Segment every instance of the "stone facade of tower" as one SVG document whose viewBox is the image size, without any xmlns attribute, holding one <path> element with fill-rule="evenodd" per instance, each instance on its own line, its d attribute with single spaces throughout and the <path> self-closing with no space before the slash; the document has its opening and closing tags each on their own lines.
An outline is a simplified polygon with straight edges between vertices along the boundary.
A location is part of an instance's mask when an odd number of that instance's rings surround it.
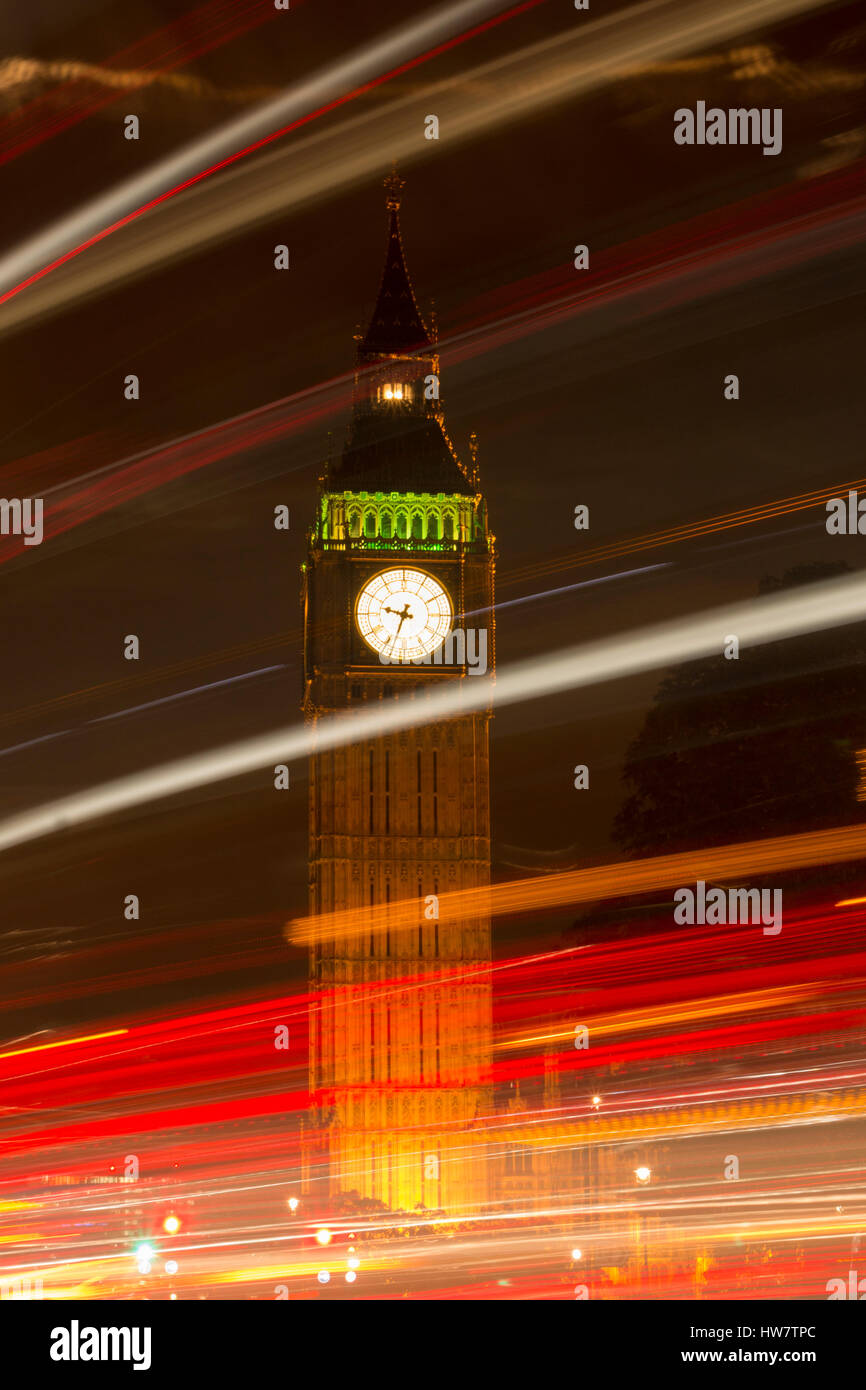
<svg viewBox="0 0 866 1390">
<path fill-rule="evenodd" d="M 488 674 L 495 659 L 493 608 L 494 545 L 475 468 L 462 465 L 444 429 L 437 352 L 418 309 L 405 265 L 398 222 L 401 181 L 387 179 L 389 230 L 384 276 L 370 327 L 358 350 L 353 413 L 344 450 L 326 469 L 303 574 L 305 641 L 304 714 L 313 731 L 319 720 L 407 700 L 417 704 L 417 726 L 310 756 L 309 825 L 310 912 L 313 916 L 385 906 L 408 899 L 418 903 L 412 925 L 321 941 L 311 949 L 310 1091 L 319 1149 L 312 1171 L 331 1193 L 377 1198 L 396 1211 L 419 1206 L 458 1213 L 485 1201 L 489 1187 L 479 1118 L 490 1114 L 490 925 L 488 919 L 460 920 L 448 906 L 448 893 L 489 882 L 489 709 L 434 723 L 424 721 L 424 695 L 440 682 L 469 680 L 473 656 L 485 643 Z M 443 630 L 472 626 L 469 654 L 460 640 L 440 642 Z"/>
</svg>

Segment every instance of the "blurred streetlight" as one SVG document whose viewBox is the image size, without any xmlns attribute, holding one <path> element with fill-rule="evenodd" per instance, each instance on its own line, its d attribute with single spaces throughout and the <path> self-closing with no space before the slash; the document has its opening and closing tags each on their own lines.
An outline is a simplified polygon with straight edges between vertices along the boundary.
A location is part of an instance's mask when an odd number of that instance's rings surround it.
<svg viewBox="0 0 866 1390">
<path fill-rule="evenodd" d="M 146 1243 L 140 1245 L 135 1249 L 134 1254 L 139 1274 L 150 1274 L 155 1253 L 152 1246 Z"/>
<path fill-rule="evenodd" d="M 637 1218 L 638 1244 L 642 1249 L 643 1261 L 642 1282 L 647 1283 L 649 1279 L 648 1246 L 648 1232 L 645 1212 L 640 1209 L 644 1203 L 640 1202 L 638 1206 Z M 647 1165 L 641 1165 L 634 1170 L 635 1177 L 639 1185 L 645 1187 L 649 1183 L 652 1176 L 652 1169 Z"/>
</svg>

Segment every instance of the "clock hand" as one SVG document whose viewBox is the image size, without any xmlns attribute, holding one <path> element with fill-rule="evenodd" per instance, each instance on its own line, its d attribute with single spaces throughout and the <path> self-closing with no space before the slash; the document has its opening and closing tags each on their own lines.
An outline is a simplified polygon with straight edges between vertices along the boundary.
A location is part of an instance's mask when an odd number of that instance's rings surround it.
<svg viewBox="0 0 866 1390">
<path fill-rule="evenodd" d="M 409 609 L 408 603 L 406 603 L 403 610 L 394 610 L 387 606 L 383 606 L 382 611 L 390 614 L 399 617 L 400 621 L 398 625 L 397 634 L 394 635 L 399 635 L 402 624 L 407 618 L 411 619 L 412 615 Z"/>
</svg>

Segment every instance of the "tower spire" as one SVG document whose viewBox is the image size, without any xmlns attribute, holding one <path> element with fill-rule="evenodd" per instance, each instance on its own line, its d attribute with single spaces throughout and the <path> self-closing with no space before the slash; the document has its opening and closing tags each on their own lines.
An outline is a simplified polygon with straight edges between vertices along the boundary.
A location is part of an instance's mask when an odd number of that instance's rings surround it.
<svg viewBox="0 0 866 1390">
<path fill-rule="evenodd" d="M 360 353 L 372 356 L 400 355 L 430 348 L 432 341 L 419 309 L 406 265 L 399 227 L 399 214 L 405 182 L 394 166 L 384 181 L 389 222 L 389 228 L 384 269 L 375 308 L 368 329 L 360 345 Z"/>
<path fill-rule="evenodd" d="M 383 185 L 386 190 L 386 208 L 391 212 L 398 212 L 402 198 L 402 192 L 405 187 L 406 181 L 398 173 L 395 160 L 392 165 L 391 173 L 384 178 Z"/>
</svg>

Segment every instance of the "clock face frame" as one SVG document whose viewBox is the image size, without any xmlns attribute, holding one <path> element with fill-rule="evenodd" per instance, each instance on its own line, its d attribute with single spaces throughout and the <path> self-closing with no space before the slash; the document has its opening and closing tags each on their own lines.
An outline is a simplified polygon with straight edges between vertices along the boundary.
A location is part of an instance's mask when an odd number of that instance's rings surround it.
<svg viewBox="0 0 866 1390">
<path fill-rule="evenodd" d="M 441 646 L 451 629 L 454 611 L 449 595 L 440 582 L 428 573 L 413 566 L 392 566 L 366 579 L 359 593 L 355 607 L 355 624 L 366 645 L 390 662 L 411 662 L 432 654 Z"/>
</svg>

